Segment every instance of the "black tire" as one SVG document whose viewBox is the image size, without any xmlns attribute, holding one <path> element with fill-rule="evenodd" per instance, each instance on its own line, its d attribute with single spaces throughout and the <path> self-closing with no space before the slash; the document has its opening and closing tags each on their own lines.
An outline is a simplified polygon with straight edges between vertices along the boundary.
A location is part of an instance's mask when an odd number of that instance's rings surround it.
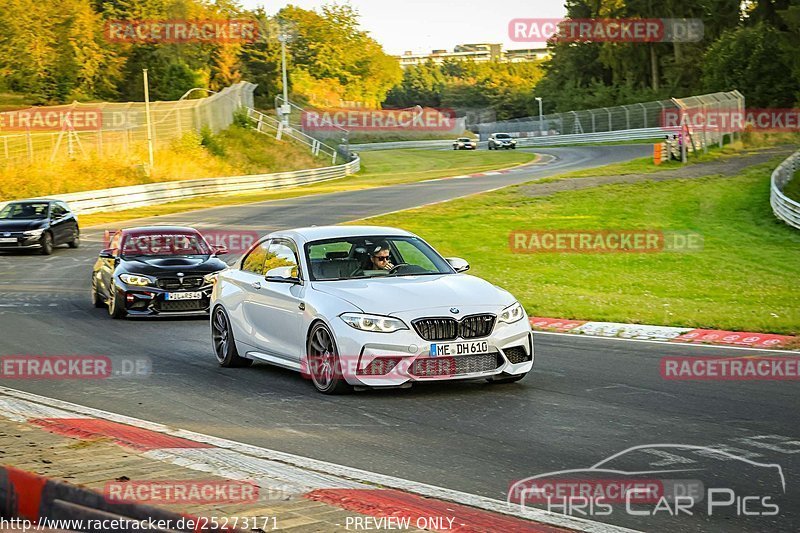
<svg viewBox="0 0 800 533">
<path fill-rule="evenodd" d="M 74 249 L 79 248 L 80 244 L 80 235 L 78 229 L 76 228 L 73 233 L 73 237 L 72 240 L 67 243 L 70 248 Z"/>
<path fill-rule="evenodd" d="M 332 334 L 325 324 L 317 321 L 310 330 L 307 341 L 307 348 L 308 368 L 312 383 L 317 390 L 324 394 L 340 394 L 349 392 L 353 389 L 343 378 L 341 365 L 335 341 Z"/>
<path fill-rule="evenodd" d="M 109 316 L 113 319 L 121 319 L 126 317 L 127 313 L 124 302 L 117 290 L 112 287 L 113 294 L 109 297 L 107 305 Z"/>
<path fill-rule="evenodd" d="M 92 303 L 95 308 L 102 308 L 106 307 L 106 303 L 97 291 L 96 283 L 93 279 L 91 286 L 91 299 Z"/>
<path fill-rule="evenodd" d="M 220 366 L 225 368 L 248 367 L 252 365 L 253 361 L 239 356 L 235 343 L 228 316 L 223 307 L 218 306 L 211 316 L 211 321 L 212 342 L 217 360 Z"/>
<path fill-rule="evenodd" d="M 54 247 L 53 238 L 52 234 L 48 230 L 41 235 L 40 241 L 40 253 L 43 255 L 52 255 Z"/>
<path fill-rule="evenodd" d="M 516 375 L 511 375 L 501 374 L 497 376 L 487 379 L 488 382 L 494 384 L 506 384 L 513 383 L 519 381 L 525 377 L 529 373 L 525 373 Z"/>
</svg>

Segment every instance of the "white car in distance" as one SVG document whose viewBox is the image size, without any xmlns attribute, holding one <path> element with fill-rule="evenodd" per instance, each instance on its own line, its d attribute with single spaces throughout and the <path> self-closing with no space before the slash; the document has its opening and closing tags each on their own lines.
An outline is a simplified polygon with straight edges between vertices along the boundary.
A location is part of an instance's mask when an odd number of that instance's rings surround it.
<svg viewBox="0 0 800 533">
<path fill-rule="evenodd" d="M 260 240 L 231 268 L 220 273 L 213 289 L 211 304 L 211 331 L 214 350 L 219 364 L 224 367 L 248 366 L 255 360 L 303 372 L 321 393 L 339 393 L 358 388 L 406 387 L 415 382 L 480 379 L 496 382 L 517 382 L 533 368 L 533 334 L 524 308 L 510 293 L 482 279 L 462 273 L 470 268 L 464 259 L 442 257 L 420 237 L 399 229 L 371 226 L 325 226 L 274 232 Z"/>
</svg>

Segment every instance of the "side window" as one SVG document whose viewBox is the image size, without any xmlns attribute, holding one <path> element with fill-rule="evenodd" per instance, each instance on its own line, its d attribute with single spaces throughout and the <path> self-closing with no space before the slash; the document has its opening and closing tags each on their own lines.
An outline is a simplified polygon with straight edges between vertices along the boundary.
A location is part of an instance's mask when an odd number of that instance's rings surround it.
<svg viewBox="0 0 800 533">
<path fill-rule="evenodd" d="M 62 206 L 57 203 L 53 203 L 55 204 L 52 204 L 51 213 L 52 218 L 60 218 L 64 216 L 67 212 Z"/>
<path fill-rule="evenodd" d="M 270 244 L 263 271 L 265 275 L 270 270 L 278 267 L 289 266 L 293 267 L 293 275 L 299 278 L 299 273 L 297 257 L 295 252 L 287 241 L 275 240 Z"/>
<path fill-rule="evenodd" d="M 65 214 L 69 214 L 70 212 L 70 210 L 66 204 L 62 202 L 57 202 L 56 205 L 60 207 L 64 212 Z"/>
<path fill-rule="evenodd" d="M 248 272 L 258 274 L 263 274 L 264 265 L 268 254 L 268 251 L 270 240 L 265 240 L 252 249 L 248 255 L 242 260 L 242 270 Z"/>
</svg>

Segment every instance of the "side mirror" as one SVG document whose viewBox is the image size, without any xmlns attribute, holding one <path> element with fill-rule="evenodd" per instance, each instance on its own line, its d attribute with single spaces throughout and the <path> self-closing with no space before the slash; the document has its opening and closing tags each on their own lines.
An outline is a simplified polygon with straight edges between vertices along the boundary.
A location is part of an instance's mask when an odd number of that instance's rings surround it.
<svg viewBox="0 0 800 533">
<path fill-rule="evenodd" d="M 464 272 L 470 269 L 470 266 L 468 262 L 461 258 L 454 257 L 450 258 L 446 258 L 446 260 L 454 270 L 458 273 Z"/>
<path fill-rule="evenodd" d="M 297 274 L 297 266 L 283 266 L 270 269 L 265 276 L 266 281 L 271 282 L 284 283 L 299 284 L 300 280 Z"/>
<path fill-rule="evenodd" d="M 112 249 L 104 249 L 99 253 L 99 257 L 105 259 L 115 259 L 115 257 Z"/>
<path fill-rule="evenodd" d="M 228 249 L 224 246 L 214 246 L 212 247 L 213 251 L 213 255 L 225 255 L 229 253 Z"/>
</svg>

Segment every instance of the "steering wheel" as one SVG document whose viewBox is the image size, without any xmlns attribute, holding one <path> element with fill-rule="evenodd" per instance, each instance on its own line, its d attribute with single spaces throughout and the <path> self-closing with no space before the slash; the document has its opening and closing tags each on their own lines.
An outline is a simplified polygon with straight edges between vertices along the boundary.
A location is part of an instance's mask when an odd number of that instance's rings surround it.
<svg viewBox="0 0 800 533">
<path fill-rule="evenodd" d="M 406 263 L 399 263 L 391 268 L 388 272 L 388 275 L 391 275 L 397 272 L 400 268 L 406 266 L 410 266 Z"/>
</svg>

